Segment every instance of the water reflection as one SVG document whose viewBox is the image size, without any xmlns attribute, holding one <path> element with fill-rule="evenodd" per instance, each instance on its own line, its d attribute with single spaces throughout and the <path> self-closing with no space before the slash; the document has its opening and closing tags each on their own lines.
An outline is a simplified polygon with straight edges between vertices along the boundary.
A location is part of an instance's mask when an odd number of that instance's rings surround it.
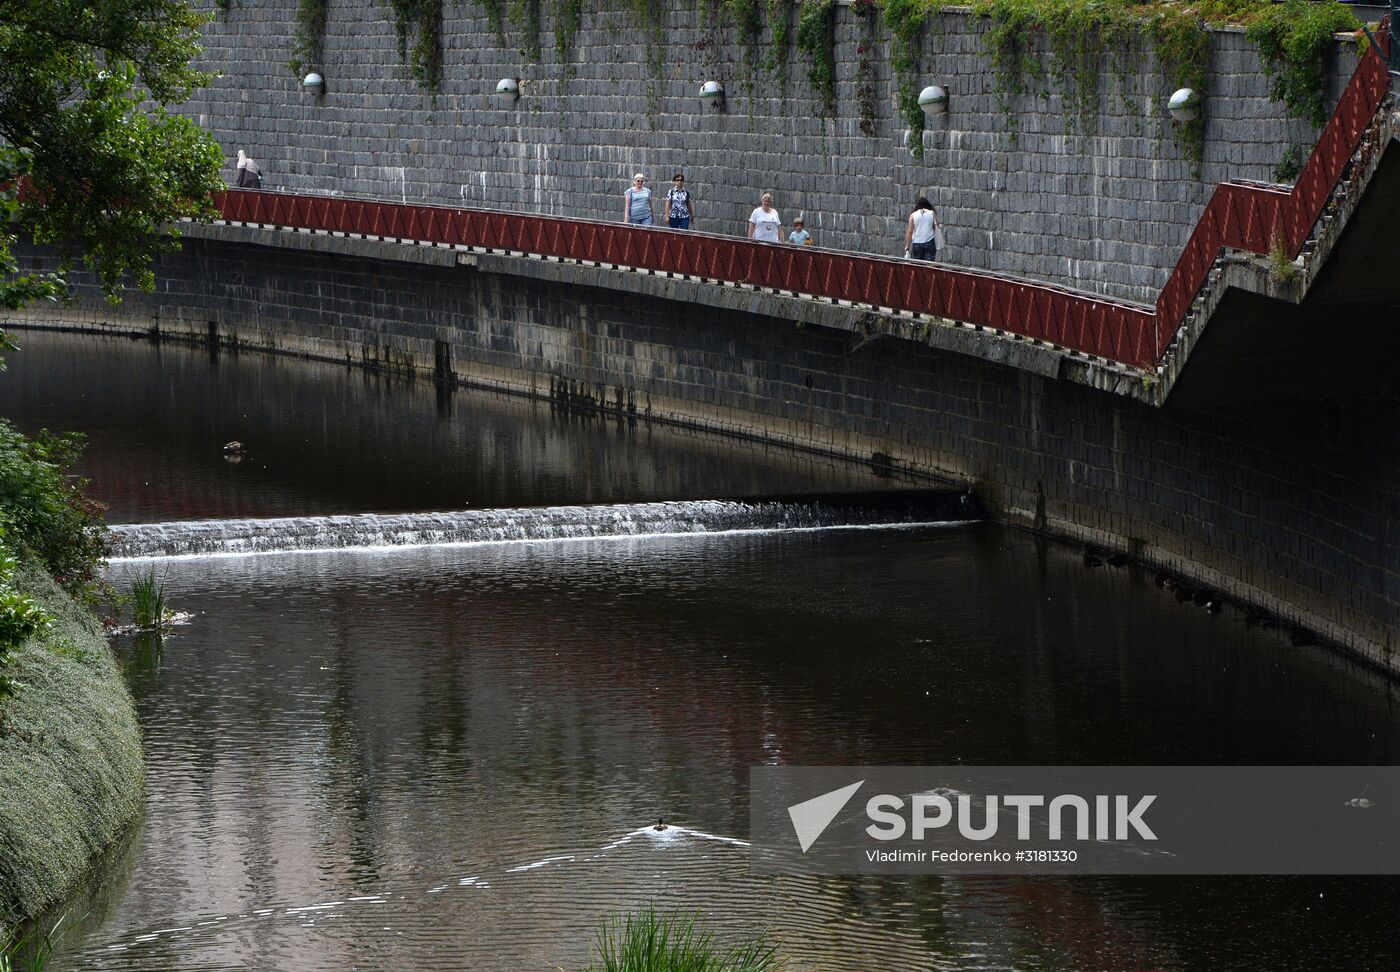
<svg viewBox="0 0 1400 972">
<path fill-rule="evenodd" d="M 707 537 L 183 562 L 170 576 L 178 605 L 199 615 L 166 644 L 155 673 L 132 682 L 150 745 L 150 797 L 135 874 L 116 916 L 71 945 L 66 968 L 192 968 L 580 968 L 597 919 L 646 902 L 706 914 L 729 937 L 766 932 L 797 969 L 1317 968 L 1344 957 L 1346 967 L 1376 968 L 1400 936 L 1382 918 L 1400 897 L 1391 880 L 966 879 L 766 878 L 747 873 L 747 768 L 755 763 L 1138 762 L 1391 762 L 1400 750 L 1394 691 L 1320 652 L 1290 648 L 1278 633 L 1246 629 L 1240 616 L 1189 609 L 1127 570 L 1085 570 L 1077 554 L 989 524 L 938 530 Z M 678 828 L 659 835 L 645 826 L 661 815 Z M 150 663 L 134 645 L 126 654 L 134 672 Z"/>
<path fill-rule="evenodd" d="M 746 855 L 748 767 L 758 763 L 1392 763 L 1400 754 L 1396 687 L 1320 650 L 1291 648 L 1280 634 L 1182 604 L 1130 569 L 1086 569 L 1077 552 L 986 523 L 945 529 L 732 535 L 182 561 L 164 569 L 174 607 L 196 615 L 171 638 L 118 644 L 148 741 L 148 811 L 138 830 L 70 912 L 92 915 L 64 939 L 56 969 L 579 969 L 599 918 L 645 904 L 705 915 L 725 940 L 767 933 L 795 969 L 1387 969 L 1400 951 L 1400 881 L 1368 879 L 767 878 L 749 874 Z M 699 434 L 560 417 L 539 404 L 400 383 L 329 365 L 27 333 L 0 384 L 0 410 L 27 427 L 77 428 L 94 436 L 87 466 L 118 520 L 350 513 L 769 495 L 887 486 L 861 468 Z M 248 444 L 243 462 L 225 463 L 220 446 L 232 438 Z M 660 835 L 645 826 L 662 815 L 677 827 Z"/>
<path fill-rule="evenodd" d="M 672 427 L 555 413 L 547 403 L 474 390 L 450 389 L 329 363 L 225 352 L 213 359 L 197 349 L 112 338 L 39 332 L 16 332 L 21 351 L 7 356 L 10 369 L 0 377 L 0 413 L 28 432 L 43 427 L 87 432 L 91 441 L 78 469 L 92 480 L 92 493 L 110 505 L 109 523 L 218 518 L 419 511 L 737 497 L 889 487 L 890 481 L 859 465 Z M 235 439 L 245 446 L 241 454 L 227 455 L 222 446 Z"/>
</svg>

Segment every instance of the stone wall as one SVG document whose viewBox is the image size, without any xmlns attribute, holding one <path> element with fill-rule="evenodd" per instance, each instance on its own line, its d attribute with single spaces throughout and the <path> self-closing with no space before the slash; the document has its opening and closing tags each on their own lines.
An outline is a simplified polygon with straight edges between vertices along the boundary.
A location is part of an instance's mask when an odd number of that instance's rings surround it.
<svg viewBox="0 0 1400 972">
<path fill-rule="evenodd" d="M 1098 93 L 1082 119 L 1052 74 L 1030 81 L 1030 93 L 1003 100 L 984 41 L 987 21 L 959 11 L 934 15 L 925 33 L 921 80 L 950 90 L 950 112 L 924 133 L 924 158 L 914 158 L 896 118 L 886 32 L 876 18 L 845 4 L 836 11 L 838 112 L 824 120 L 803 56 L 794 48 L 776 58 L 770 29 L 755 48 L 740 44 L 735 29 L 703 12 L 714 0 L 672 6 L 659 50 L 663 77 L 653 83 L 648 32 L 622 0 L 584 2 L 581 28 L 563 63 L 555 54 L 552 5 L 545 3 L 540 62 L 530 63 L 524 31 L 508 24 L 503 42 L 491 26 L 487 4 L 474 0 L 445 4 L 443 84 L 436 96 L 416 85 L 402 61 L 388 6 L 381 0 L 332 0 L 321 65 L 328 89 L 320 100 L 305 93 L 290 66 L 297 0 L 236 1 L 207 28 L 205 65 L 223 75 L 186 107 L 220 139 L 230 162 L 241 147 L 259 161 L 268 187 L 608 219 L 619 219 L 630 176 L 642 170 L 663 193 L 673 172 L 684 170 L 698 202 L 698 230 L 741 234 L 761 191 L 772 191 L 785 222 L 802 212 L 819 244 L 891 255 L 902 251 L 903 221 L 920 192 L 934 200 L 947 227 L 949 262 L 1053 281 L 1127 299 L 1153 301 L 1216 183 L 1226 179 L 1269 180 L 1288 145 L 1314 142 L 1314 133 L 1271 100 L 1256 50 L 1239 31 L 1215 33 L 1202 167 L 1197 177 L 1172 133 L 1164 102 L 1173 87 L 1141 41 L 1104 61 Z M 708 78 L 722 81 L 730 97 L 723 114 L 702 108 L 697 90 Z M 1327 83 L 1334 98 L 1355 64 L 1351 45 L 1340 44 Z M 502 77 L 520 78 L 522 95 L 513 108 L 499 108 L 489 95 Z"/>
<path fill-rule="evenodd" d="M 1132 555 L 1308 628 L 1395 673 L 1400 599 L 1400 401 L 1393 394 L 1341 403 L 1293 402 L 1203 410 L 1161 409 L 1076 384 L 896 338 L 865 340 L 848 332 L 758 314 L 548 278 L 565 266 L 520 259 L 518 276 L 460 266 L 455 251 L 400 246 L 410 263 L 326 252 L 190 239 L 182 253 L 159 260 L 157 294 L 131 296 L 119 309 L 106 306 L 86 284 L 81 305 L 33 307 L 19 323 L 149 331 L 430 374 L 449 372 L 465 382 L 596 403 L 625 415 L 679 422 L 860 458 L 886 457 L 898 467 L 971 482 L 996 513 L 1010 520 Z M 308 247 L 349 244 L 326 237 L 300 237 Z"/>
</svg>

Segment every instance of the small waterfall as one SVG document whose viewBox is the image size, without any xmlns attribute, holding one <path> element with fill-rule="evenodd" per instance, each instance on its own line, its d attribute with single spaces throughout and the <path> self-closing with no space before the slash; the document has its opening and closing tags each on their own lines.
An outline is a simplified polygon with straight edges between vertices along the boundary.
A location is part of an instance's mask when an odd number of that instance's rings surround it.
<svg viewBox="0 0 1400 972">
<path fill-rule="evenodd" d="M 958 522 L 978 518 L 968 499 L 951 492 L 923 491 L 785 500 L 741 501 L 717 500 L 610 505 L 476 510 L 429 513 L 352 515 L 197 521 L 112 526 L 112 560 L 189 556 L 240 555 L 289 552 L 651 536 Z"/>
</svg>

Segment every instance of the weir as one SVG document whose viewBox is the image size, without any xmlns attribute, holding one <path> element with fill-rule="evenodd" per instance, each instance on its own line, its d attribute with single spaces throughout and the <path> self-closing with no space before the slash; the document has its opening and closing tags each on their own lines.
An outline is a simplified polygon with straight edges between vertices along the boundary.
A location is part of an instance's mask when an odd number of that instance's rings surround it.
<svg viewBox="0 0 1400 972">
<path fill-rule="evenodd" d="M 112 556 L 114 560 L 404 548 L 428 546 L 518 543 L 871 527 L 922 526 L 968 522 L 980 515 L 973 500 L 952 491 L 907 491 L 884 494 L 847 494 L 839 497 L 762 501 L 695 501 L 587 506 L 478 510 L 408 514 L 190 521 L 112 526 Z"/>
</svg>

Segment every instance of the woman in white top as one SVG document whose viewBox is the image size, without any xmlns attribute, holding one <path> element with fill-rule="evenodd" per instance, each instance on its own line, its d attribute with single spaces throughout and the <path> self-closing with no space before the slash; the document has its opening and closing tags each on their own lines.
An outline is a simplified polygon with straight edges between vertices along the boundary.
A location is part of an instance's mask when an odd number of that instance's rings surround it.
<svg viewBox="0 0 1400 972">
<path fill-rule="evenodd" d="M 935 239 L 938 222 L 934 208 L 927 198 L 921 196 L 916 203 L 915 209 L 908 218 L 905 242 L 906 256 L 918 260 L 935 261 L 937 251 Z"/>
<path fill-rule="evenodd" d="M 239 188 L 260 189 L 261 185 L 260 171 L 255 161 L 248 157 L 242 149 L 238 153 L 236 186 Z"/>
<path fill-rule="evenodd" d="M 779 241 L 779 231 L 781 227 L 781 221 L 779 215 L 772 205 L 773 199 L 771 194 L 766 193 L 761 196 L 761 205 L 752 212 L 749 221 L 748 234 L 749 238 L 758 241 L 771 242 L 775 243 Z"/>
</svg>

